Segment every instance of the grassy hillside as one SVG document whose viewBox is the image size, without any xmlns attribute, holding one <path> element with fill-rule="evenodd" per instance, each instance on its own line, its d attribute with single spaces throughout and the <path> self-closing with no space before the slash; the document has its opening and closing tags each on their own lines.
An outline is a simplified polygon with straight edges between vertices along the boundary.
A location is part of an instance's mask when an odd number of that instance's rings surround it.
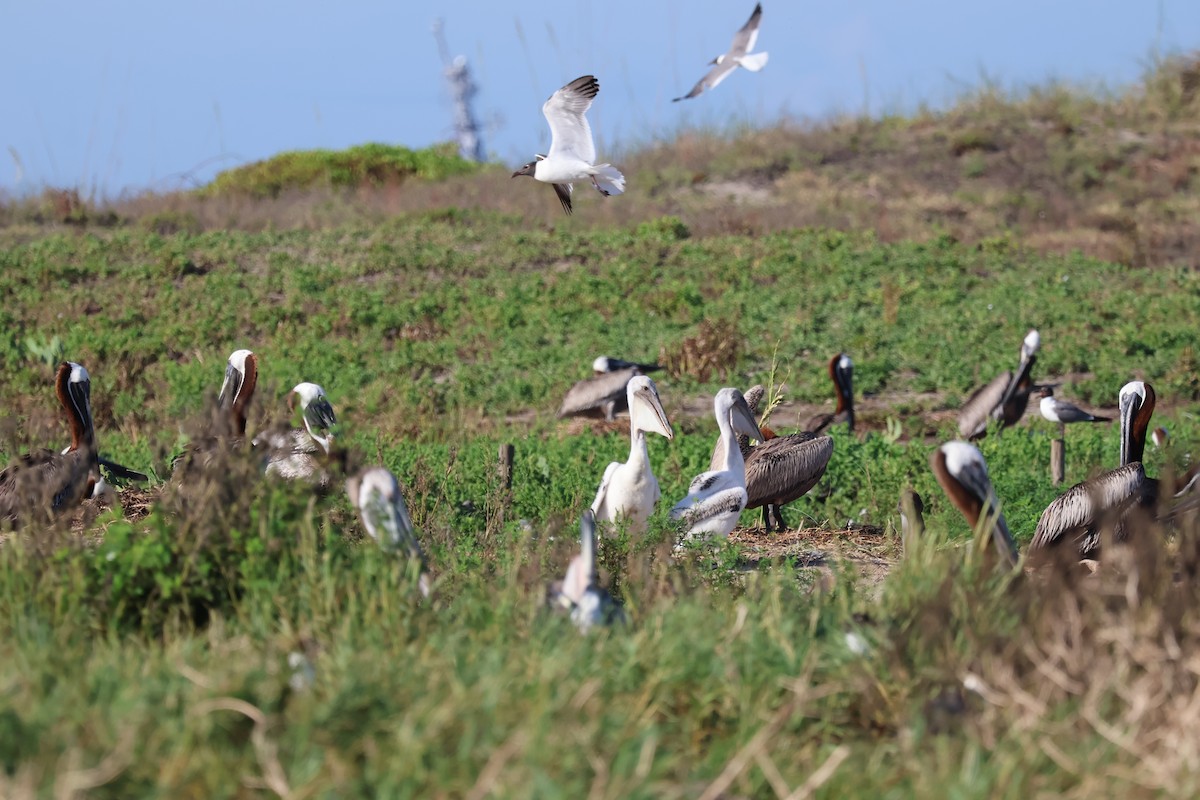
<svg viewBox="0 0 1200 800">
<path fill-rule="evenodd" d="M 157 477 L 152 486 L 0 541 L 0 796 L 837 797 L 1195 796 L 1200 587 L 1194 519 L 1171 533 L 1148 523 L 1131 549 L 1112 548 L 1101 574 L 995 574 L 928 472 L 931 448 L 954 435 L 954 414 L 971 388 L 1012 366 L 1028 327 L 1044 337 L 1035 376 L 1069 399 L 1112 410 L 1120 384 L 1135 377 L 1153 382 L 1176 446 L 1147 453 L 1147 472 L 1167 476 L 1191 464 L 1200 391 L 1194 330 L 1200 289 L 1190 258 L 1194 123 L 1190 61 L 1165 63 L 1141 88 L 1103 102 L 1052 90 L 1009 101 L 984 94 L 946 114 L 679 139 L 672 147 L 628 155 L 629 195 L 585 203 L 567 220 L 549 194 L 491 171 L 440 180 L 377 186 L 139 198 L 105 210 L 71 205 L 70 226 L 17 203 L 0 211 L 0 456 L 67 443 L 49 381 L 63 357 L 88 366 L 101 450 Z M 206 427 L 228 353 L 246 346 L 262 358 L 250 432 L 287 418 L 283 395 L 300 380 L 320 382 L 332 398 L 355 464 L 382 463 L 397 473 L 435 574 L 435 597 L 420 602 L 410 566 L 372 546 L 343 496 L 262 481 L 249 458 L 232 457 L 195 481 L 162 483 L 171 453 Z M 726 547 L 673 558 L 666 511 L 709 460 L 713 390 L 772 379 L 787 386 L 772 427 L 787 433 L 833 403 L 825 361 L 838 350 L 854 357 L 861 430 L 835 430 L 835 454 L 822 484 L 784 513 L 801 532 L 769 537 L 745 529 Z M 649 443 L 664 499 L 644 540 L 619 536 L 602 544 L 604 580 L 625 603 L 631 626 L 584 637 L 543 608 L 545 581 L 562 575 L 603 466 L 628 452 L 627 428 L 553 419 L 562 394 L 601 353 L 667 363 L 657 382 L 677 437 Z M 1057 489 L 1048 483 L 1049 425 L 1033 418 L 980 444 L 1009 523 L 1023 545 Z M 1116 427 L 1102 424 L 1068 431 L 1068 483 L 1116 461 Z M 929 532 L 903 560 L 895 531 L 897 495 L 909 484 L 925 497 Z M 511 490 L 496 475 L 501 443 L 517 446 Z M 1095 181 L 1081 178 L 1109 149 L 1121 157 Z M 1106 228 L 1104 207 L 1131 224 Z"/>
</svg>

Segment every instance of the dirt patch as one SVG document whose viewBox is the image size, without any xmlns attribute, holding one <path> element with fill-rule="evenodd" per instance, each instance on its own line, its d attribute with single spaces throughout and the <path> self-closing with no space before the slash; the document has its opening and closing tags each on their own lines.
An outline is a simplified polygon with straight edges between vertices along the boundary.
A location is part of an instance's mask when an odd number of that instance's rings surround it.
<svg viewBox="0 0 1200 800">
<path fill-rule="evenodd" d="M 898 541 L 879 527 L 865 526 L 839 530 L 812 528 L 769 533 L 757 527 L 734 529 L 729 538 L 742 547 L 746 564 L 749 568 L 757 568 L 765 562 L 781 559 L 790 559 L 795 567 L 803 571 L 813 570 L 815 584 L 831 588 L 835 578 L 835 571 L 849 567 L 855 570 L 860 585 L 875 595 L 899 556 Z"/>
</svg>

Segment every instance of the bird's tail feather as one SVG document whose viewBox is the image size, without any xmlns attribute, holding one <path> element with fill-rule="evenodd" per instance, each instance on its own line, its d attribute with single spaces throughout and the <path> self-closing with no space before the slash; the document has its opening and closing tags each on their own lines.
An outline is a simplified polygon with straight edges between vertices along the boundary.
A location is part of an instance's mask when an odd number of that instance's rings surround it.
<svg viewBox="0 0 1200 800">
<path fill-rule="evenodd" d="M 737 60 L 740 66 L 752 72 L 760 71 L 767 63 L 769 54 L 766 52 L 747 54 Z"/>
<path fill-rule="evenodd" d="M 623 194 L 625 190 L 625 176 L 615 168 L 608 164 L 595 165 L 593 176 L 594 182 L 598 190 L 606 196 Z"/>
</svg>

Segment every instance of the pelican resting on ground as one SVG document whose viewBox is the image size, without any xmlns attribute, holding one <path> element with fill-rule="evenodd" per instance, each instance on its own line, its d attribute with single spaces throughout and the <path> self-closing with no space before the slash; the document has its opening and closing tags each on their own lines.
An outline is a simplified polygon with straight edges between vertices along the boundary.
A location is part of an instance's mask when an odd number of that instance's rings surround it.
<svg viewBox="0 0 1200 800">
<path fill-rule="evenodd" d="M 646 524 L 661 495 L 657 480 L 653 474 L 648 456 L 646 433 L 657 433 L 669 440 L 673 439 L 673 430 L 662 407 L 654 382 L 648 376 L 638 375 L 629 380 L 626 391 L 630 416 L 631 445 L 629 457 L 626 463 L 612 462 L 607 466 L 591 508 L 596 520 L 615 524 L 622 519 L 626 519 L 630 533 L 639 534 L 646 530 Z"/>
<path fill-rule="evenodd" d="M 295 386 L 287 400 L 289 411 L 294 414 L 299 402 L 304 428 L 268 431 L 256 436 L 252 443 L 257 448 L 264 448 L 266 456 L 265 474 L 286 479 L 317 479 L 322 483 L 328 483 L 328 476 L 323 469 L 323 458 L 329 455 L 334 436 L 332 429 L 336 422 L 334 411 L 323 388 L 315 383 L 304 382 Z"/>
<path fill-rule="evenodd" d="M 1020 353 L 1020 361 L 1016 374 L 1006 371 L 973 393 L 964 404 L 959 413 L 959 432 L 964 439 L 971 440 L 985 436 L 989 419 L 999 420 L 1003 428 L 1016 424 L 1024 414 L 1032 387 L 1031 371 L 1036 361 L 1036 353 L 1040 346 L 1040 336 L 1036 330 L 1030 330 L 1024 338 Z"/>
<path fill-rule="evenodd" d="M 574 384 L 565 396 L 556 416 L 561 419 L 569 416 L 602 414 L 606 420 L 612 421 L 616 414 L 627 409 L 627 386 L 632 378 L 662 368 L 656 364 L 642 364 L 601 356 L 593 362 L 594 375 Z"/>
<path fill-rule="evenodd" d="M 736 525 L 741 512 L 746 506 L 747 500 L 745 463 L 735 438 L 740 433 L 760 441 L 764 438 L 742 394 L 736 388 L 722 388 L 714 398 L 714 412 L 725 450 L 724 462 L 720 470 L 703 472 L 694 478 L 689 487 L 687 496 L 674 506 L 671 512 L 671 519 L 684 522 L 684 539 L 700 539 L 726 538 Z"/>
<path fill-rule="evenodd" d="M 71 445 L 62 453 L 45 450 L 34 451 L 19 457 L 0 473 L 0 519 L 16 520 L 27 514 L 45 511 L 56 513 L 77 505 L 91 495 L 100 477 L 90 398 L 90 376 L 82 365 L 72 362 L 62 362 L 56 372 L 55 391 L 71 432 Z"/>
<path fill-rule="evenodd" d="M 424 554 L 418 540 L 397 480 L 391 472 L 382 467 L 374 467 L 366 470 L 359 475 L 347 480 L 346 489 L 351 503 L 359 512 L 362 522 L 368 533 L 385 551 L 404 553 L 418 569 L 418 587 L 423 597 L 430 597 L 432 581 L 426 565 Z"/>
<path fill-rule="evenodd" d="M 1147 478 L 1142 463 L 1147 432 L 1156 402 L 1156 395 L 1151 385 L 1141 381 L 1132 381 L 1123 386 L 1119 393 L 1120 461 L 1118 467 L 1074 486 L 1048 506 L 1040 517 L 1029 551 L 1043 551 L 1065 545 L 1075 547 L 1080 558 L 1095 559 L 1099 553 L 1103 525 L 1112 523 L 1114 536 L 1121 540 L 1128 535 L 1128 517 L 1139 509 L 1153 509 L 1158 497 L 1158 482 Z"/>
<path fill-rule="evenodd" d="M 595 76 L 585 75 L 560 88 L 543 104 L 543 111 L 551 130 L 551 145 L 547 155 L 537 155 L 536 161 L 528 163 L 513 173 L 512 177 L 527 176 L 552 185 L 565 213 L 572 214 L 573 181 L 589 180 L 604 197 L 623 194 L 625 187 L 625 177 L 610 164 L 595 164 L 596 150 L 591 130 L 585 115 L 599 91 L 599 84 Z"/>
<path fill-rule="evenodd" d="M 592 626 L 604 626 L 625 622 L 624 612 L 607 590 L 597 584 L 595 516 L 590 508 L 583 512 L 580 525 L 581 537 L 581 552 L 572 558 L 565 577 L 562 581 L 554 581 L 547 588 L 547 603 L 553 609 L 568 612 L 571 620 L 581 632 L 587 633 Z"/>
<path fill-rule="evenodd" d="M 762 6 L 759 2 L 746 23 L 735 35 L 727 53 L 718 56 L 708 63 L 713 66 L 688 94 L 673 99 L 675 102 L 696 97 L 706 90 L 715 88 L 732 72 L 740 66 L 752 72 L 760 71 L 768 61 L 768 52 L 750 53 L 757 41 L 762 14 Z"/>
<path fill-rule="evenodd" d="M 930 466 L 944 492 L 974 530 L 978 531 L 981 519 L 985 519 L 990 527 L 988 533 L 996 553 L 1004 564 L 1014 568 L 1018 559 L 1018 552 L 1003 515 L 989 477 L 986 462 L 977 447 L 962 441 L 951 441 L 942 445 L 931 455 Z"/>
<path fill-rule="evenodd" d="M 832 414 L 822 414 L 812 418 L 806 427 L 807 432 L 820 433 L 832 425 L 845 422 L 850 432 L 854 432 L 854 404 L 852 383 L 853 361 L 842 352 L 832 358 L 829 363 L 829 373 L 834 384 L 836 393 L 836 407 Z"/>
<path fill-rule="evenodd" d="M 246 433 L 249 405 L 254 396 L 258 374 L 257 364 L 258 358 L 251 350 L 242 349 L 232 352 L 227 361 L 224 377 L 218 397 L 219 414 L 212 429 L 207 437 L 191 443 L 173 461 L 173 469 L 177 472 L 196 466 L 198 460 L 205 467 L 211 466 L 218 451 L 241 447 Z"/>
</svg>

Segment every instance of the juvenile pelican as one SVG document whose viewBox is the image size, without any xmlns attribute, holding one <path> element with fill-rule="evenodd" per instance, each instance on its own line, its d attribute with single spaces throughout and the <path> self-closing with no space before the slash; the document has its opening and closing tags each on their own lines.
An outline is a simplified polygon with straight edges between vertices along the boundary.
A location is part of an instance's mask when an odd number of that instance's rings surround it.
<svg viewBox="0 0 1200 800">
<path fill-rule="evenodd" d="M 662 407 L 654 382 L 648 376 L 638 375 L 631 379 L 627 386 L 627 397 L 630 414 L 631 449 L 626 463 L 611 462 L 606 469 L 591 508 L 597 520 L 613 523 L 626 518 L 631 533 L 639 534 L 645 531 L 647 522 L 660 497 L 659 485 L 652 471 L 648 457 L 646 433 L 655 433 L 673 440 L 673 430 Z"/>
<path fill-rule="evenodd" d="M 685 538 L 726 538 L 736 525 L 740 514 L 747 502 L 745 462 L 736 441 L 736 435 L 743 434 L 760 441 L 764 438 L 742 394 L 736 388 L 722 388 L 714 398 L 714 411 L 725 449 L 724 462 L 720 470 L 701 473 L 691 482 L 687 496 L 672 508 L 671 519 L 685 522 Z"/>
<path fill-rule="evenodd" d="M 688 94 L 673 99 L 675 102 L 696 97 L 706 90 L 714 88 L 739 66 L 743 67 L 752 72 L 760 71 L 766 64 L 768 59 L 768 52 L 750 53 L 757 41 L 762 14 L 762 6 L 759 2 L 746 23 L 734 36 L 728 52 L 718 56 L 708 63 L 713 67 L 693 88 Z"/>
<path fill-rule="evenodd" d="M 591 130 L 585 115 L 599 91 L 599 84 L 594 76 L 586 75 L 578 78 L 555 92 L 543 105 L 543 112 L 550 126 L 552 137 L 548 156 L 537 155 L 537 159 L 513 173 L 511 177 L 528 176 L 552 185 L 564 210 L 569 216 L 572 212 L 573 181 L 590 180 L 603 196 L 623 194 L 625 186 L 625 177 L 609 164 L 595 164 L 596 152 Z"/>
<path fill-rule="evenodd" d="M 1000 420 L 1003 428 L 1016 424 L 1024 414 L 1033 385 L 1030 375 L 1036 360 L 1036 353 L 1040 346 L 1040 336 L 1037 330 L 1030 330 L 1023 341 L 1017 373 L 1006 371 L 973 393 L 960 410 L 959 419 L 960 435 L 965 439 L 973 440 L 985 436 L 989 419 Z"/>
<path fill-rule="evenodd" d="M 336 417 L 323 388 L 315 383 L 304 382 L 295 386 L 288 396 L 288 409 L 294 414 L 298 402 L 301 409 L 304 428 L 268 431 L 258 435 L 253 441 L 253 446 L 265 448 L 267 452 L 266 474 L 288 479 L 322 478 L 322 482 L 328 481 L 328 476 L 323 474 L 321 459 L 329 454 L 334 437 L 332 429 L 336 422 Z"/>
<path fill-rule="evenodd" d="M 424 555 L 417 538 L 404 500 L 395 476 L 384 467 L 375 467 L 349 479 L 346 484 L 347 493 L 352 504 L 359 512 L 364 526 L 371 537 L 386 551 L 403 552 L 419 569 L 418 586 L 422 595 L 428 599 L 431 591 L 431 578 L 427 569 Z"/>
<path fill-rule="evenodd" d="M 765 387 L 757 383 L 744 393 L 744 399 L 752 415 L 757 419 L 759 414 L 759 406 L 765 394 Z M 713 453 L 710 459 L 709 471 L 718 471 L 723 468 L 726 456 L 724 439 L 719 433 L 715 443 Z M 736 438 L 737 445 L 744 459 L 750 454 L 750 436 L 739 434 Z M 774 434 L 760 425 L 763 436 L 768 439 L 774 438 Z"/>
<path fill-rule="evenodd" d="M 14 520 L 24 513 L 40 510 L 55 513 L 74 506 L 91 495 L 100 478 L 90 398 L 90 376 L 82 365 L 72 362 L 61 362 L 56 373 L 55 391 L 71 432 L 71 445 L 62 453 L 45 450 L 34 451 L 20 457 L 0 473 L 0 519 Z"/>
<path fill-rule="evenodd" d="M 624 612 L 608 591 L 597 584 L 595 518 L 592 509 L 584 510 L 581 520 L 581 552 L 571 560 L 565 578 L 561 581 L 554 581 L 547 588 L 547 603 L 554 609 L 568 612 L 572 621 L 580 631 L 586 633 L 594 626 L 606 626 L 625 621 Z"/>
<path fill-rule="evenodd" d="M 1127 523 L 1129 515 L 1139 508 L 1153 507 L 1158 497 L 1158 482 L 1147 478 L 1142 463 L 1147 432 L 1156 402 L 1156 395 L 1151 385 L 1140 381 L 1132 381 L 1123 386 L 1119 394 L 1120 451 L 1118 467 L 1074 486 L 1048 506 L 1040 517 L 1030 550 L 1043 551 L 1066 544 L 1076 547 L 1080 558 L 1095 559 L 1099 553 L 1102 528 L 1105 523 L 1113 523 L 1115 538 L 1122 539 L 1128 535 Z"/>
<path fill-rule="evenodd" d="M 1017 549 L 1003 515 L 999 510 L 999 503 L 989 477 L 986 463 L 980 451 L 974 446 L 962 441 L 952 441 L 944 444 L 931 454 L 930 463 L 931 469 L 946 495 L 964 516 L 972 529 L 978 529 L 982 517 L 992 526 L 989 534 L 996 552 L 1005 564 L 1015 567 L 1018 557 Z"/>
<path fill-rule="evenodd" d="M 829 363 L 829 373 L 834 384 L 836 393 L 836 405 L 834 413 L 817 415 L 807 424 L 806 430 L 813 433 L 820 433 L 832 425 L 845 422 L 850 432 L 854 432 L 854 404 L 852 383 L 853 361 L 842 352 L 832 358 Z"/>
</svg>

